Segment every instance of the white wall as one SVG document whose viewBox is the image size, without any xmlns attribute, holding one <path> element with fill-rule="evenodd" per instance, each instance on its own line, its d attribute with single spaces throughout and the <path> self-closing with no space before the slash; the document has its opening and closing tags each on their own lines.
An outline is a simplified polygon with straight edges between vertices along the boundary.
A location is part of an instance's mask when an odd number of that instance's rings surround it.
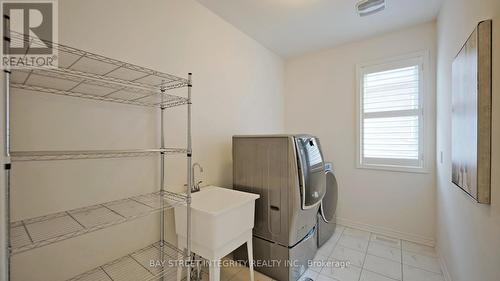
<svg viewBox="0 0 500 281">
<path fill-rule="evenodd" d="M 381 232 L 428 244 L 433 244 L 435 232 L 435 177 L 433 163 L 430 168 L 431 173 L 419 174 L 361 169 L 357 169 L 355 160 L 356 128 L 355 82 L 356 78 L 356 64 L 402 55 L 427 49 L 430 53 L 430 63 L 427 69 L 430 84 L 428 96 L 430 100 L 431 124 L 434 124 L 435 76 L 435 23 L 428 23 L 411 28 L 365 40 L 340 46 L 335 48 L 289 60 L 286 65 L 286 131 L 310 133 L 319 136 L 326 160 L 333 161 L 339 184 L 338 222 Z M 434 132 L 429 135 L 430 143 L 430 155 L 434 155 Z"/>
<path fill-rule="evenodd" d="M 500 134 L 500 0 L 483 0 L 479 1 L 465 0 L 447 0 L 443 5 L 438 18 L 438 51 L 437 82 L 437 148 L 438 152 L 437 165 L 438 180 L 437 197 L 437 240 L 439 249 L 453 281 L 468 281 L 472 280 L 491 281 L 499 280 L 500 272 Z M 471 198 L 451 183 L 451 66 L 454 58 L 478 22 L 485 19 L 493 19 L 493 120 L 491 205 L 483 205 L 475 203 Z M 441 163 L 439 153 L 443 152 L 443 162 Z"/>
<path fill-rule="evenodd" d="M 104 1 L 94 0 L 67 0 L 59 2 L 59 38 L 61 43 L 184 77 L 191 71 L 194 75 L 193 100 L 193 139 L 194 161 L 199 161 L 205 168 L 203 179 L 208 183 L 228 187 L 232 186 L 231 136 L 235 134 L 280 133 L 284 127 L 284 64 L 280 58 L 193 0 Z M 132 106 L 16 91 L 12 99 L 12 134 L 13 150 L 153 148 L 159 146 L 159 111 Z M 159 160 L 154 157 L 17 163 L 13 167 L 12 198 L 12 219 L 17 220 L 150 192 L 159 189 Z M 159 239 L 158 217 L 153 216 L 13 256 L 13 276 L 15 281 L 43 280 L 62 280 L 144 246 Z M 185 147 L 186 112 L 185 107 L 169 110 L 165 118 L 166 122 L 167 146 Z M 169 186 L 179 191 L 186 181 L 185 156 L 173 156 L 166 170 Z M 175 242 L 172 214 L 170 212 L 167 227 L 169 240 Z M 186 95 L 184 87 L 178 94 Z"/>
</svg>

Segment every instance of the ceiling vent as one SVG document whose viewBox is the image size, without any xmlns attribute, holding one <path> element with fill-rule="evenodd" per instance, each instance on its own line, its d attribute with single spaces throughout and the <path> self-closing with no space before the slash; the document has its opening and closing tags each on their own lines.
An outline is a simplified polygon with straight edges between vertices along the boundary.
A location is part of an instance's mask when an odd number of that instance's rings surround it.
<svg viewBox="0 0 500 281">
<path fill-rule="evenodd" d="M 359 1 L 356 5 L 356 9 L 359 15 L 363 17 L 363 16 L 367 16 L 376 13 L 385 9 L 385 0 L 361 0 L 363 1 Z"/>
</svg>

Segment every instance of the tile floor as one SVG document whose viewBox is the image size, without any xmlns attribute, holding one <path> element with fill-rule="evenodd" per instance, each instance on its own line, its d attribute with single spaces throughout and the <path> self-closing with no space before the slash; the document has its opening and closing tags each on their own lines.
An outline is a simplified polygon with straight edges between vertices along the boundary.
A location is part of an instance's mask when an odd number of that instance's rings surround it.
<svg viewBox="0 0 500 281">
<path fill-rule="evenodd" d="M 319 249 L 314 261 L 314 266 L 309 268 L 299 281 L 304 281 L 308 278 L 318 281 L 444 281 L 440 266 L 434 248 L 402 240 L 338 225 L 336 232 L 328 242 Z M 221 268 L 221 281 L 249 281 L 249 269 L 239 264 Z M 255 272 L 255 281 L 268 281 L 274 280 L 256 271 Z M 203 280 L 208 280 L 208 276 L 204 276 Z"/>
</svg>

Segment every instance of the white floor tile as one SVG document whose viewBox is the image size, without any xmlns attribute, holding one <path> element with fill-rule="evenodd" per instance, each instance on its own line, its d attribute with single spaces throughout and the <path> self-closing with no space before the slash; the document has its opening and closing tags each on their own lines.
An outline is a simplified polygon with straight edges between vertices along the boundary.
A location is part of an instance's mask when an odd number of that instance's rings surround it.
<svg viewBox="0 0 500 281">
<path fill-rule="evenodd" d="M 336 226 L 335 233 L 339 233 L 340 234 L 344 231 L 346 227 L 342 225 L 337 224 Z"/>
<path fill-rule="evenodd" d="M 328 257 L 326 256 L 324 256 L 319 253 L 316 254 L 316 255 L 310 263 L 309 265 L 309 269 L 311 270 L 319 273 L 322 269 L 324 265 L 328 262 Z"/>
<path fill-rule="evenodd" d="M 333 240 L 329 240 L 329 241 L 320 247 L 317 252 L 319 254 L 327 257 L 330 256 L 334 249 L 337 243 L 337 241 Z"/>
<path fill-rule="evenodd" d="M 404 264 L 413 266 L 422 269 L 440 274 L 442 273 L 440 265 L 438 259 L 434 257 L 426 255 L 418 254 L 416 253 L 403 251 L 403 262 Z"/>
<path fill-rule="evenodd" d="M 366 252 L 368 245 L 369 240 L 367 239 L 354 236 L 347 235 L 344 233 L 340 239 L 338 243 L 339 244 L 346 247 L 360 251 L 365 252 Z"/>
<path fill-rule="evenodd" d="M 403 280 L 406 281 L 424 281 L 422 280 L 429 281 L 444 281 L 444 278 L 442 274 L 439 274 L 420 269 L 412 266 L 407 265 L 403 265 Z"/>
<path fill-rule="evenodd" d="M 361 274 L 360 281 L 394 281 L 394 279 L 389 278 L 385 276 L 372 272 L 369 271 L 365 269 L 364 268 Z M 420 280 L 423 281 L 425 280 Z"/>
<path fill-rule="evenodd" d="M 398 280 L 402 280 L 401 263 L 368 254 L 365 260 L 364 266 L 363 268 L 376 273 Z"/>
<path fill-rule="evenodd" d="M 250 277 L 249 268 L 245 267 L 244 268 L 233 276 L 230 280 L 231 281 L 249 281 L 250 279 Z M 272 281 L 273 279 L 255 270 L 254 271 L 254 280 L 257 281 Z"/>
<path fill-rule="evenodd" d="M 373 242 L 370 242 L 370 243 L 368 247 L 368 254 L 389 259 L 395 261 L 399 263 L 401 263 L 401 250 L 396 248 L 388 247 L 388 246 Z"/>
<path fill-rule="evenodd" d="M 371 234 L 370 232 L 365 231 L 352 228 L 345 228 L 344 232 L 343 233 L 347 235 L 353 236 L 365 239 L 369 239 Z"/>
<path fill-rule="evenodd" d="M 334 279 L 340 281 L 358 281 L 361 273 L 361 269 L 358 267 L 351 265 L 350 266 L 342 267 L 324 267 L 320 274 L 320 276 L 326 276 Z"/>
<path fill-rule="evenodd" d="M 332 242 L 337 243 L 341 236 L 345 228 L 346 227 L 337 224 L 336 228 L 332 236 L 327 242 L 327 243 Z"/>
<path fill-rule="evenodd" d="M 222 266 L 221 269 L 221 281 L 229 280 L 240 271 L 243 269 L 243 266 Z"/>
<path fill-rule="evenodd" d="M 298 281 L 306 281 L 307 278 L 309 278 L 313 280 L 317 280 L 317 275 L 318 277 L 319 273 L 308 269 L 299 279 Z"/>
<path fill-rule="evenodd" d="M 335 235 L 334 233 L 331 238 L 324 243 L 323 246 L 326 245 L 335 245 L 338 241 L 339 237 L 340 239 L 340 234 Z"/>
<path fill-rule="evenodd" d="M 337 245 L 332 253 L 330 259 L 338 260 L 343 261 L 349 262 L 351 264 L 360 267 L 362 267 L 365 256 L 365 253 L 363 252 L 348 248 L 345 247 L 341 245 Z"/>
<path fill-rule="evenodd" d="M 332 277 L 324 275 L 318 275 L 314 281 L 338 281 L 337 279 L 333 279 Z"/>
<path fill-rule="evenodd" d="M 434 248 L 432 247 L 403 240 L 402 243 L 403 250 L 420 254 L 428 255 L 436 257 L 436 252 Z"/>
</svg>

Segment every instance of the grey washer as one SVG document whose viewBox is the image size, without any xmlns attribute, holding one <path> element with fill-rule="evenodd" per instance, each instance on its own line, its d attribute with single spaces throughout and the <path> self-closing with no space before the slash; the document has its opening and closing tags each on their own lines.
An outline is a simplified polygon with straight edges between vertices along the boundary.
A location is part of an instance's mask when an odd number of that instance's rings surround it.
<svg viewBox="0 0 500 281">
<path fill-rule="evenodd" d="M 335 220 L 335 216 L 338 198 L 338 186 L 336 178 L 333 171 L 332 163 L 325 163 L 326 189 L 326 193 L 321 202 L 317 217 L 318 225 L 318 233 L 317 238 L 318 248 L 325 244 L 331 237 L 335 231 L 336 225 Z"/>
<path fill-rule="evenodd" d="M 260 198 L 255 202 L 255 224 L 253 230 L 253 252 L 254 260 L 262 263 L 254 268 L 276 280 L 283 281 L 296 281 L 308 268 L 317 251 L 317 213 L 326 188 L 324 164 L 320 143 L 318 138 L 308 135 L 256 135 L 252 136 L 233 136 L 233 188 L 237 190 L 259 194 Z M 237 260 L 247 260 L 247 251 L 245 245 L 236 250 L 232 256 Z"/>
</svg>

